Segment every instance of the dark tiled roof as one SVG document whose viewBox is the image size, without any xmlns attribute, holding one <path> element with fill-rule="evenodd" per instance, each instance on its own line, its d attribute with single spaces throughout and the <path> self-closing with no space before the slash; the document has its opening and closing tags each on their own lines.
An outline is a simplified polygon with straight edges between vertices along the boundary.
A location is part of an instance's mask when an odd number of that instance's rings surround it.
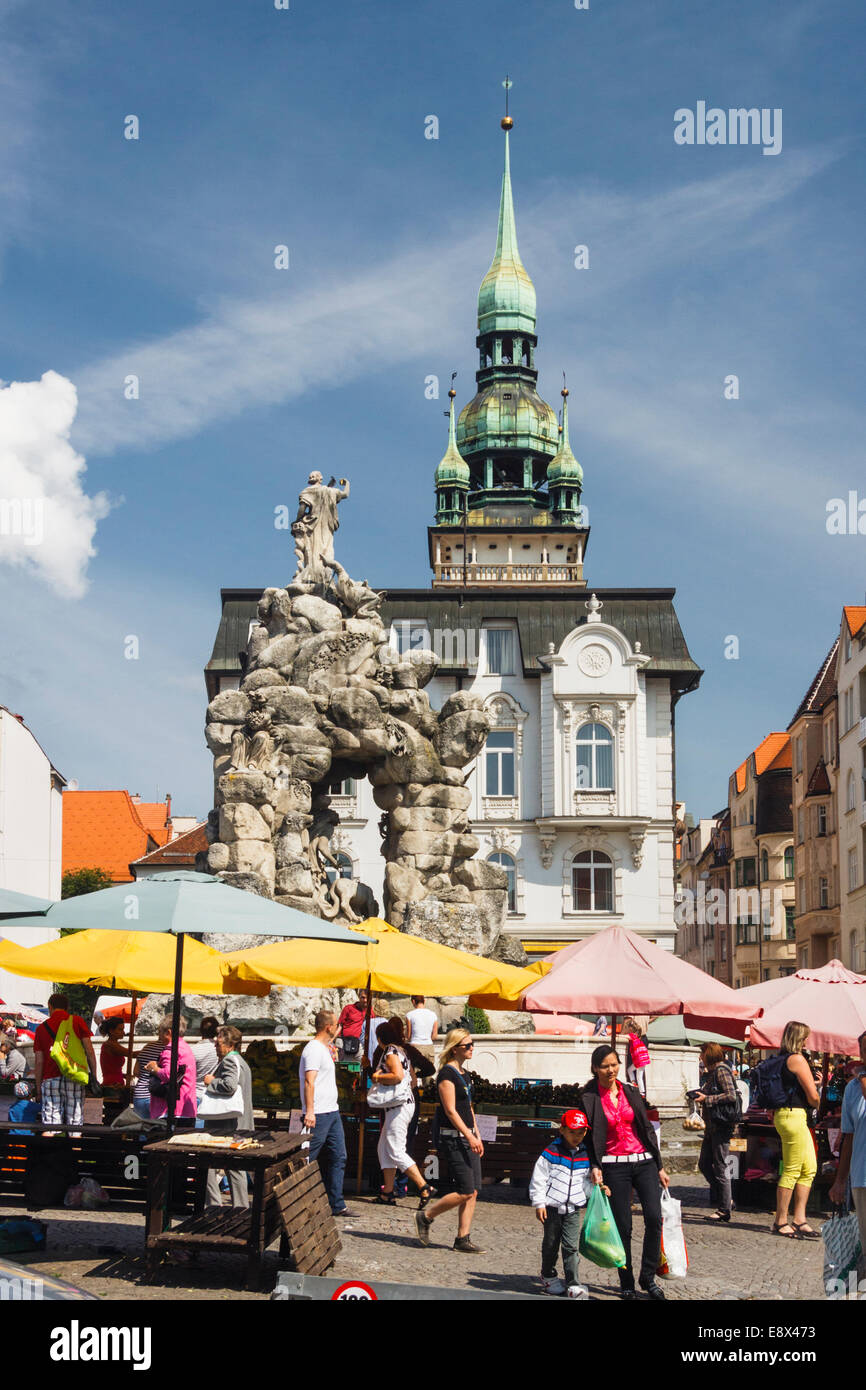
<svg viewBox="0 0 866 1390">
<path fill-rule="evenodd" d="M 197 853 L 207 850 L 208 846 L 205 829 L 205 822 L 184 833 L 167 843 L 133 861 L 131 865 L 148 867 L 161 866 L 178 868 L 183 865 L 194 866 Z"/>
<path fill-rule="evenodd" d="M 527 591 L 466 590 L 461 604 L 459 595 L 430 589 L 390 590 L 380 612 L 386 625 L 397 619 L 423 619 L 431 630 L 456 631 L 479 630 L 485 621 L 512 620 L 517 624 L 525 672 L 539 674 L 538 658 L 547 654 L 551 642 L 557 650 L 570 630 L 587 622 L 586 602 L 590 591 L 565 594 L 559 589 Z M 604 605 L 600 617 L 621 631 L 632 645 L 639 640 L 643 652 L 652 658 L 645 667 L 646 673 L 671 676 L 677 690 L 695 689 L 703 672 L 690 656 L 673 604 L 675 589 L 597 589 L 595 594 Z M 250 621 L 254 619 L 261 590 L 222 590 L 223 615 L 206 672 L 239 672 L 238 653 L 246 648 Z M 456 669 L 445 660 L 439 670 Z"/>
<path fill-rule="evenodd" d="M 827 795 L 832 792 L 832 788 L 824 759 L 820 757 L 810 777 L 805 794 L 806 797 Z"/>
<path fill-rule="evenodd" d="M 836 696 L 836 659 L 840 639 L 837 637 L 810 685 L 788 728 L 792 726 L 805 713 L 820 713 L 829 700 Z"/>
</svg>

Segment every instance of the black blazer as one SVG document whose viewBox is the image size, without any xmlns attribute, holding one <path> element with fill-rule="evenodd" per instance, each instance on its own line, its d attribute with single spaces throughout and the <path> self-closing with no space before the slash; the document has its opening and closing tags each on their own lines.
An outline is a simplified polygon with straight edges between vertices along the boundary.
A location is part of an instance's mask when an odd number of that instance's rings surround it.
<svg viewBox="0 0 866 1390">
<path fill-rule="evenodd" d="M 597 1079 L 593 1078 L 582 1090 L 583 1107 L 590 1124 L 585 1141 L 592 1167 L 601 1167 L 601 1160 L 606 1151 L 608 1125 L 602 1104 Z M 634 1132 L 659 1169 L 663 1166 L 655 1132 L 648 1118 L 646 1105 L 640 1091 L 633 1085 L 618 1080 L 617 1085 L 622 1087 L 634 1112 Z"/>
</svg>

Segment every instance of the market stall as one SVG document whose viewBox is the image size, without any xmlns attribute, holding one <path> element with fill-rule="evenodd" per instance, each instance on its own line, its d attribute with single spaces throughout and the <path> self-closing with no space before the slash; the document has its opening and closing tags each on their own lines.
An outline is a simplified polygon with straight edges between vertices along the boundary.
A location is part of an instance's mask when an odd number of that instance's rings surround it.
<svg viewBox="0 0 866 1390">
<path fill-rule="evenodd" d="M 831 1087 L 830 1057 L 859 1058 L 858 1038 L 866 1029 L 866 976 L 850 971 L 836 958 L 823 967 L 800 969 L 790 976 L 746 987 L 738 992 L 753 1009 L 761 1011 L 750 1031 L 750 1046 L 759 1049 L 778 1049 L 787 1023 L 795 1019 L 809 1025 L 808 1049 L 821 1057 L 822 1103 L 811 1129 L 816 1151 L 818 1170 L 810 1195 L 810 1209 L 827 1208 L 827 1191 L 835 1179 L 841 1104 L 841 1085 Z M 740 1205 L 773 1206 L 781 1156 L 781 1142 L 773 1125 L 771 1113 L 750 1107 L 740 1128 L 740 1152 L 732 1154 L 735 1199 Z"/>
</svg>

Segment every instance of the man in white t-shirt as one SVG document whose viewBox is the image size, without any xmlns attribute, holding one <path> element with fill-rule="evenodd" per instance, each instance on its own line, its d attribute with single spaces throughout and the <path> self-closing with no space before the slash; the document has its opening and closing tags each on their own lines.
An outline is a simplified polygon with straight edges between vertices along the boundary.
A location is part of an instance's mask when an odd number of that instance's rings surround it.
<svg viewBox="0 0 866 1390">
<path fill-rule="evenodd" d="M 309 1158 L 318 1160 L 332 1212 L 336 1216 L 346 1215 L 348 1210 L 343 1194 L 343 1180 L 346 1163 L 346 1150 L 342 1119 L 340 1115 L 336 1077 L 334 1040 L 339 1028 L 336 1016 L 332 1011 L 320 1010 L 315 1017 L 315 1037 L 303 1049 L 299 1070 L 301 1102 L 304 1115 L 304 1127 L 310 1131 Z"/>
<path fill-rule="evenodd" d="M 409 1028 L 408 1041 L 416 1045 L 430 1045 L 438 1036 L 438 1020 L 436 1014 L 431 1010 L 425 1007 L 425 998 L 421 996 L 413 996 L 411 1000 L 413 1008 L 407 1015 L 407 1021 Z"/>
</svg>

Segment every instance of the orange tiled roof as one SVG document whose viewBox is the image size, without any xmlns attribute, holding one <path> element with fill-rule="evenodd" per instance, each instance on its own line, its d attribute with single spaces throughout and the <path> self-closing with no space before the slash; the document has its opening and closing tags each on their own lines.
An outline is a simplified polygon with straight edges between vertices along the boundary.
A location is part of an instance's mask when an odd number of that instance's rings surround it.
<svg viewBox="0 0 866 1390">
<path fill-rule="evenodd" d="M 791 767 L 792 763 L 790 736 L 784 732 L 773 732 L 766 737 L 754 752 L 756 773 L 759 776 L 771 767 L 776 768 Z"/>
<path fill-rule="evenodd" d="M 90 791 L 66 791 L 63 796 L 63 872 L 83 868 L 101 868 L 109 873 L 115 882 L 132 882 L 128 864 L 156 846 L 155 839 L 142 823 L 135 805 L 127 790 Z"/>
<path fill-rule="evenodd" d="M 783 769 L 792 765 L 790 736 L 786 733 L 774 732 L 766 736 L 750 756 L 754 756 L 756 776 L 760 776 L 769 769 Z M 736 769 L 736 791 L 741 794 L 745 788 L 749 758 L 748 758 Z"/>
<path fill-rule="evenodd" d="M 168 824 L 169 808 L 166 803 L 150 803 L 139 801 L 134 801 L 135 809 L 142 824 L 159 846 L 169 842 L 172 827 Z"/>
<path fill-rule="evenodd" d="M 197 853 L 207 850 L 208 844 L 205 832 L 205 821 L 192 829 L 178 836 L 170 843 L 162 845 L 136 860 L 135 864 L 149 867 L 156 866 L 179 868 L 194 868 Z"/>
<path fill-rule="evenodd" d="M 866 606 L 845 606 L 843 610 L 849 629 L 851 636 L 856 637 L 860 632 L 866 623 Z"/>
</svg>

